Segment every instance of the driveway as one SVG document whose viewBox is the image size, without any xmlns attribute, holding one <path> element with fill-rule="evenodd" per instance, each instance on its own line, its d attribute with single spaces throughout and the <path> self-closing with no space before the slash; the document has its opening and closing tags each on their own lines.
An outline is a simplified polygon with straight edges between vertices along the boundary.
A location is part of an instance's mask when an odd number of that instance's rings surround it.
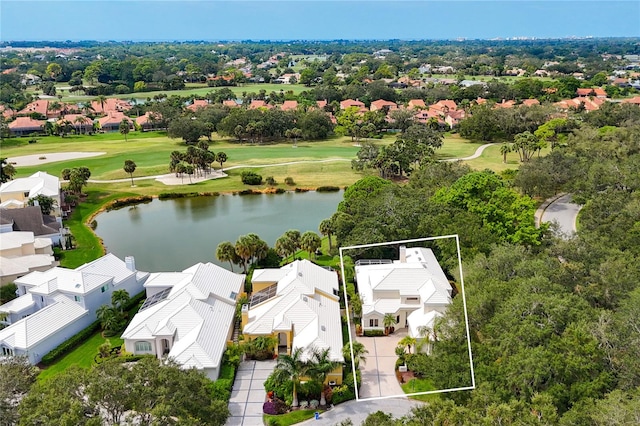
<svg viewBox="0 0 640 426">
<path fill-rule="evenodd" d="M 346 419 L 351 419 L 353 425 L 357 426 L 361 425 L 368 415 L 380 410 L 386 413 L 391 413 L 396 419 L 408 414 L 412 408 L 423 405 L 422 402 L 403 397 L 401 398 L 391 398 L 379 400 L 359 401 L 348 401 L 340 404 L 321 414 L 318 420 L 313 419 L 300 423 L 302 425 L 329 425 L 333 426 Z"/>
<path fill-rule="evenodd" d="M 573 235 L 576 231 L 576 220 L 581 207 L 581 206 L 572 202 L 572 194 L 565 194 L 557 198 L 549 201 L 545 208 L 541 206 L 543 209 L 540 218 L 540 222 L 556 222 L 559 227 L 559 231 L 562 236 L 569 237 Z"/>
<path fill-rule="evenodd" d="M 360 365 L 361 377 L 362 381 L 358 397 L 360 399 L 377 398 L 382 397 L 401 396 L 405 395 L 397 380 L 395 372 L 395 364 L 398 358 L 395 353 L 395 349 L 400 339 L 407 335 L 407 329 L 401 329 L 388 336 L 374 337 L 369 337 L 359 336 L 356 338 L 358 342 L 362 343 L 369 352 L 366 356 L 366 364 Z"/>
<path fill-rule="evenodd" d="M 275 368 L 276 360 L 270 360 L 268 361 L 245 361 L 240 364 L 237 372 L 229 402 L 229 409 L 231 414 L 226 424 L 230 426 L 262 426 L 263 404 L 266 400 L 266 392 L 264 388 L 264 382 Z"/>
</svg>

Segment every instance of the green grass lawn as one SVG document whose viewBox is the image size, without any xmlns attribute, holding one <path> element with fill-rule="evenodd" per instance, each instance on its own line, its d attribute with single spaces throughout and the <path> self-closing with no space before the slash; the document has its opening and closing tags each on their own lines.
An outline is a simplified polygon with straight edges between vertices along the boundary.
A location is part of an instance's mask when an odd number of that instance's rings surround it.
<svg viewBox="0 0 640 426">
<path fill-rule="evenodd" d="M 133 98 L 146 100 L 160 94 L 184 96 L 205 96 L 207 93 L 221 89 L 223 87 L 210 87 L 205 84 L 197 83 L 187 83 L 185 89 L 179 90 L 164 90 L 113 95 L 107 97 L 111 97 L 129 100 Z M 257 93 L 261 90 L 265 90 L 267 94 L 273 91 L 278 92 L 282 91 L 286 92 L 291 91 L 295 94 L 298 94 L 305 90 L 309 90 L 309 88 L 299 84 L 276 84 L 266 83 L 262 84 L 256 83 L 251 83 L 238 86 L 227 87 L 240 98 L 244 91 L 248 93 L 253 92 Z M 96 99 L 98 96 L 92 96 L 72 94 L 67 90 L 57 90 L 56 95 L 62 95 L 62 102 L 82 102 Z M 30 87 L 27 91 L 33 93 L 43 94 L 41 90 L 36 90 L 35 87 Z M 69 83 L 57 83 L 56 88 L 67 87 Z"/>
<path fill-rule="evenodd" d="M 270 415 L 264 414 L 263 417 L 265 425 L 274 426 L 287 426 L 299 423 L 305 420 L 310 419 L 314 417 L 316 411 L 321 413 L 325 410 L 309 410 L 300 410 L 294 411 L 281 415 Z"/>
<path fill-rule="evenodd" d="M 437 390 L 436 389 L 433 384 L 430 380 L 424 379 L 414 378 L 406 383 L 400 384 L 405 394 L 409 394 L 425 392 Z M 426 402 L 433 401 L 440 398 L 438 394 L 429 394 L 425 395 L 415 395 L 410 397 L 410 398 Z"/>
<path fill-rule="evenodd" d="M 123 345 L 123 340 L 118 337 L 114 337 L 106 338 L 102 337 L 101 332 L 97 332 L 93 336 L 71 352 L 49 367 L 41 371 L 38 377 L 39 380 L 46 380 L 55 376 L 61 372 L 66 370 L 73 365 L 76 365 L 83 368 L 90 368 L 94 363 L 94 358 L 98 351 L 98 347 L 107 340 L 110 342 L 112 347 Z"/>
</svg>

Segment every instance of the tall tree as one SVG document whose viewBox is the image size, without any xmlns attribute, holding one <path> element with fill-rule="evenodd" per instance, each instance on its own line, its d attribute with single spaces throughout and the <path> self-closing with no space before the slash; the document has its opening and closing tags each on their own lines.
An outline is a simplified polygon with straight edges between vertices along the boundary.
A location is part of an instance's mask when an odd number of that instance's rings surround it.
<svg viewBox="0 0 640 426">
<path fill-rule="evenodd" d="M 336 361 L 331 358 L 331 348 L 314 348 L 309 361 L 308 374 L 316 380 L 321 386 L 321 393 L 320 406 L 326 406 L 325 383 L 329 374 L 340 366 L 341 362 Z"/>
<path fill-rule="evenodd" d="M 127 141 L 127 136 L 130 131 L 130 124 L 128 119 L 124 118 L 123 118 L 119 125 L 119 132 L 125 136 L 125 141 Z"/>
<path fill-rule="evenodd" d="M 220 162 L 221 171 L 223 171 L 223 164 L 228 160 L 227 155 L 226 153 L 221 151 L 216 154 L 215 159 L 219 164 Z"/>
<path fill-rule="evenodd" d="M 274 370 L 275 379 L 280 382 L 287 381 L 291 381 L 293 385 L 292 392 L 292 407 L 299 407 L 297 389 L 300 382 L 300 379 L 306 375 L 308 371 L 309 365 L 303 361 L 303 348 L 298 347 L 293 350 L 291 355 L 286 354 L 280 355 L 279 354 L 276 366 Z"/>
<path fill-rule="evenodd" d="M 317 233 L 312 231 L 308 231 L 301 235 L 300 242 L 301 248 L 309 253 L 311 259 L 313 258 L 317 249 L 321 247 L 321 240 Z"/>
<path fill-rule="evenodd" d="M 7 158 L 0 158 L 0 183 L 4 183 L 12 179 L 12 178 L 16 173 L 14 166 L 7 161 Z"/>
<path fill-rule="evenodd" d="M 332 249 L 332 236 L 334 232 L 334 228 L 333 223 L 331 219 L 325 219 L 320 222 L 319 227 L 319 231 L 322 235 L 326 235 L 328 237 L 329 247 L 329 251 L 333 250 Z"/>
<path fill-rule="evenodd" d="M 38 369 L 31 365 L 27 357 L 23 356 L 15 356 L 0 358 L 0 425 L 7 426 L 18 424 L 19 417 L 18 412 L 18 407 L 20 402 L 27 394 L 32 385 L 35 383 L 38 373 Z"/>
<path fill-rule="evenodd" d="M 219 261 L 223 262 L 228 261 L 230 264 L 231 270 L 233 273 L 233 264 L 238 262 L 238 256 L 235 249 L 234 245 L 229 241 L 225 241 L 220 243 L 217 247 L 216 252 L 216 257 Z"/>
<path fill-rule="evenodd" d="M 126 160 L 123 167 L 124 171 L 130 174 L 131 181 L 131 185 L 134 186 L 134 182 L 132 176 L 135 171 L 137 166 L 135 162 L 131 160 Z"/>
</svg>

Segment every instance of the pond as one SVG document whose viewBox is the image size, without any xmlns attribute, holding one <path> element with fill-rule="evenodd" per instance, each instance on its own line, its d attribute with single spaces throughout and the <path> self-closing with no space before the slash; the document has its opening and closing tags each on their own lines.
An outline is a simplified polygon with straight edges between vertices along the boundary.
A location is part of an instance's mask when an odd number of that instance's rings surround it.
<svg viewBox="0 0 640 426">
<path fill-rule="evenodd" d="M 138 270 L 155 272 L 166 271 L 180 271 L 199 262 L 212 262 L 229 269 L 229 262 L 219 263 L 214 254 L 219 242 L 228 241 L 234 243 L 241 234 L 254 233 L 258 235 L 272 247 L 279 236 L 289 229 L 297 229 L 302 233 L 309 230 L 317 232 L 319 223 L 333 214 L 342 198 L 343 191 L 327 193 L 318 192 L 248 195 L 242 196 L 224 195 L 213 197 L 200 197 L 166 200 L 155 199 L 150 203 L 102 213 L 96 217 L 97 227 L 95 231 L 103 240 L 107 250 L 122 259 L 126 256 L 134 255 Z"/>
</svg>

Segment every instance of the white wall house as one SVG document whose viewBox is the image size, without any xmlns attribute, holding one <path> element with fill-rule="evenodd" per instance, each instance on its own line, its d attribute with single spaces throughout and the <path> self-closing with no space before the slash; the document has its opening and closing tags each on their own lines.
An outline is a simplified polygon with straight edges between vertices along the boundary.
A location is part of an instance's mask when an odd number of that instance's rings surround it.
<svg viewBox="0 0 640 426">
<path fill-rule="evenodd" d="M 363 330 L 384 330 L 384 318 L 388 313 L 395 317 L 394 328 L 407 328 L 410 336 L 420 338 L 420 327 L 432 328 L 436 318 L 442 315 L 451 302 L 452 288 L 433 253 L 430 249 L 401 247 L 399 259 L 394 261 L 388 260 L 363 260 L 356 262 L 355 269 L 358 291 L 363 301 L 363 309 L 362 324 Z"/>
<path fill-rule="evenodd" d="M 33 232 L 12 231 L 6 232 L 0 228 L 0 286 L 12 282 L 30 272 L 37 271 L 45 271 L 59 263 L 53 257 L 52 241 L 48 238 L 39 238 L 35 237 Z"/>
<path fill-rule="evenodd" d="M 280 268 L 255 270 L 252 277 L 254 292 L 248 305 L 244 305 L 242 311 L 242 325 L 245 338 L 254 338 L 260 336 L 272 336 L 277 338 L 280 351 L 290 354 L 298 348 L 303 350 L 302 360 L 308 360 L 313 349 L 329 349 L 331 359 L 338 362 L 344 362 L 338 287 L 338 278 L 337 273 L 319 266 L 307 260 L 298 260 Z M 341 383 L 342 373 L 340 369 L 328 375 L 330 380 Z"/>
<path fill-rule="evenodd" d="M 166 357 L 172 358 L 184 368 L 196 368 L 203 371 L 211 380 L 216 380 L 219 376 L 222 359 L 228 342 L 232 337 L 236 303 L 244 284 L 245 276 L 233 273 L 211 263 L 199 263 L 179 273 L 152 273 L 145 284 L 147 299 L 122 335 L 127 351 L 136 354 L 153 354 L 159 358 Z"/>
<path fill-rule="evenodd" d="M 5 314 L 2 322 L 6 327 L 0 331 L 0 355 L 26 355 L 33 364 L 39 362 L 44 355 L 96 320 L 96 311 L 102 304 L 111 304 L 111 294 L 117 290 L 126 290 L 132 297 L 143 290 L 143 285 L 149 273 L 136 271 L 134 259 L 130 256 L 124 262 L 112 254 L 107 255 L 73 270 L 64 268 L 56 267 L 43 272 L 32 272 L 14 281 L 18 288 L 19 297 L 1 306 L 0 312 Z"/>
<path fill-rule="evenodd" d="M 52 212 L 53 216 L 60 217 L 61 196 L 60 193 L 60 181 L 58 177 L 50 175 L 46 172 L 37 172 L 26 178 L 19 178 L 3 183 L 0 187 L 0 207 L 13 208 L 26 206 L 29 199 L 42 195 L 50 197 L 56 201 L 57 205 Z"/>
</svg>

